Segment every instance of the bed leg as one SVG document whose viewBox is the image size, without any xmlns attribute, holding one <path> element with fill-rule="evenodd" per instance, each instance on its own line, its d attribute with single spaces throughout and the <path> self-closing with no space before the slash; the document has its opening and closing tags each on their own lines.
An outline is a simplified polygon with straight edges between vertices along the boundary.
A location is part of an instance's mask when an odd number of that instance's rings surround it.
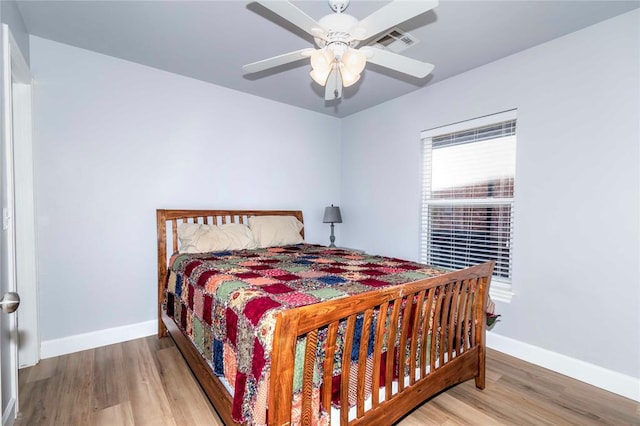
<svg viewBox="0 0 640 426">
<path fill-rule="evenodd" d="M 161 318 L 159 318 L 158 321 L 158 333 L 157 335 L 159 339 L 167 336 L 167 329 L 163 322 Z"/>
<path fill-rule="evenodd" d="M 477 389 L 484 390 L 485 388 L 485 376 L 484 372 L 482 372 L 477 376 L 475 378 L 475 384 Z"/>
<path fill-rule="evenodd" d="M 485 388 L 485 378 L 486 356 L 486 351 L 484 347 L 480 346 L 479 345 L 478 362 L 478 373 L 475 377 L 475 384 L 477 389 L 484 390 Z"/>
</svg>

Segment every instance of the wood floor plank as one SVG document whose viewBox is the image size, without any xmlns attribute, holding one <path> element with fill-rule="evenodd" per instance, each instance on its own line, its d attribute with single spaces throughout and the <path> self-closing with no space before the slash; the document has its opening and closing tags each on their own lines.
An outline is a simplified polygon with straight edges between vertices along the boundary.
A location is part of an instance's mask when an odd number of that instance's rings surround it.
<svg viewBox="0 0 640 426">
<path fill-rule="evenodd" d="M 66 363 L 63 370 L 59 372 L 61 379 L 59 387 L 60 391 L 59 404 L 54 421 L 55 425 L 66 424 L 90 424 L 93 408 L 93 369 L 94 351 L 83 351 L 64 356 Z"/>
<path fill-rule="evenodd" d="M 177 425 L 173 417 L 165 391 L 163 387 L 151 353 L 143 338 L 131 341 L 122 343 L 125 366 L 125 375 L 127 379 L 127 385 L 135 423 L 142 425 Z"/>
<path fill-rule="evenodd" d="M 32 367 L 25 369 L 28 373 L 24 375 L 25 381 L 28 382 L 36 381 L 48 378 L 54 375 L 56 372 L 60 358 L 56 357 L 42 360 L 36 365 Z"/>
<path fill-rule="evenodd" d="M 207 398 L 191 374 L 185 361 L 176 347 L 171 347 L 157 351 L 162 370 L 161 377 L 170 402 L 170 406 L 175 418 L 180 420 L 181 424 L 198 425 L 202 425 L 223 426 L 224 424 L 214 411 L 209 403 Z"/>
<path fill-rule="evenodd" d="M 516 368 L 500 383 L 505 387 L 517 392 L 526 392 L 530 399 L 536 398 L 536 403 L 559 416 L 571 419 L 573 424 L 590 425 L 640 425 L 640 416 L 634 415 L 634 411 L 640 407 L 639 403 L 576 380 L 510 357 L 498 353 L 501 359 L 499 368 L 506 369 Z M 541 383 L 545 383 L 548 392 L 541 392 Z M 526 375 L 521 372 L 526 372 L 530 375 L 528 380 L 523 380 Z"/>
<path fill-rule="evenodd" d="M 45 360 L 34 366 L 19 371 L 20 411 L 16 426 L 76 425 L 80 426 L 161 425 L 197 426 L 204 425 L 218 426 L 223 424 L 209 403 L 171 339 L 150 337 Z M 477 390 L 472 380 L 453 387 L 435 396 L 401 420 L 398 426 L 410 426 L 563 425 L 621 425 L 640 426 L 640 403 L 630 400 L 492 350 L 487 351 L 487 385 L 484 391 Z"/>
<path fill-rule="evenodd" d="M 441 411 L 431 403 L 430 407 L 427 407 L 416 410 L 399 422 L 397 426 L 438 426 L 442 425 L 459 426 L 467 426 L 449 418 L 447 414 Z"/>
<path fill-rule="evenodd" d="M 24 425 L 54 425 L 55 411 L 58 406 L 56 402 L 52 400 L 51 395 L 55 395 L 54 390 L 54 379 L 42 379 L 44 380 L 30 382 L 26 381 L 20 385 L 19 391 L 20 399 L 19 415 L 22 420 Z"/>
<path fill-rule="evenodd" d="M 620 421 L 625 424 L 629 424 L 640 419 L 640 405 L 634 401 L 620 397 L 610 392 L 593 392 L 593 387 L 585 383 L 567 377 L 565 390 L 558 396 L 559 402 L 561 405 L 574 404 L 582 408 L 585 412 L 589 412 L 590 407 L 597 406 L 601 407 L 598 414 L 600 418 L 605 424 L 616 424 Z"/>
<path fill-rule="evenodd" d="M 132 407 L 129 401 L 125 401 L 125 402 L 102 409 L 95 412 L 94 415 L 92 424 L 96 426 L 135 426 Z"/>
<path fill-rule="evenodd" d="M 430 424 L 435 425 L 446 424 L 466 426 L 469 425 L 497 425 L 502 423 L 464 401 L 454 397 L 445 392 L 432 399 L 429 404 L 414 411 L 404 422 L 400 423 L 401 426 L 408 426 L 412 424 Z"/>
<path fill-rule="evenodd" d="M 121 345 L 109 345 L 95 349 L 95 359 L 93 388 L 94 410 L 100 410 L 129 401 L 124 363 L 124 357 Z"/>
</svg>

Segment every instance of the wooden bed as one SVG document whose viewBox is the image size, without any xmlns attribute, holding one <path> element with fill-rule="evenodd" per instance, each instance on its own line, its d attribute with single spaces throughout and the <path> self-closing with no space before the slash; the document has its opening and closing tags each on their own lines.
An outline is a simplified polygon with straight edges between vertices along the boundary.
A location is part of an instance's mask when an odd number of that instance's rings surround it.
<svg viewBox="0 0 640 426">
<path fill-rule="evenodd" d="M 273 343 L 268 394 L 278 398 L 268 398 L 268 425 L 291 425 L 293 381 L 296 344 L 300 336 L 307 336 L 303 365 L 301 424 L 311 424 L 313 372 L 319 329 L 328 329 L 329 342 L 334 341 L 339 325 L 346 326 L 342 364 L 342 377 L 357 377 L 357 399 L 350 418 L 348 403 L 338 407 L 340 425 L 389 425 L 398 420 L 429 398 L 447 388 L 472 378 L 479 389 L 485 388 L 485 314 L 493 262 L 431 278 L 283 311 L 277 316 Z M 158 264 L 158 337 L 165 337 L 169 333 L 225 424 L 234 424 L 231 413 L 232 396 L 191 342 L 163 308 L 170 255 L 178 251 L 177 225 L 182 222 L 215 224 L 232 223 L 246 223 L 250 216 L 273 215 L 295 216 L 302 222 L 302 211 L 226 210 L 157 210 Z M 370 388 L 382 390 L 365 395 L 365 360 L 368 345 L 360 345 L 359 362 L 352 372 L 349 354 L 353 344 L 353 331 L 357 316 L 363 322 L 361 341 L 373 340 L 373 371 L 381 371 L 381 375 L 373 374 Z M 331 407 L 331 381 L 335 344 L 326 346 L 326 356 L 320 366 L 319 376 L 324 386 L 319 398 L 322 407 Z M 408 348 L 395 353 L 395 367 L 404 365 L 409 374 L 403 379 L 394 380 L 394 362 L 381 356 L 383 344 L 393 347 L 395 341 L 395 348 Z M 343 380 L 339 392 L 341 401 L 348 401 L 349 380 Z M 430 336 L 430 343 L 418 345 L 419 336 Z M 371 322 L 374 315 L 389 319 L 384 321 Z"/>
</svg>

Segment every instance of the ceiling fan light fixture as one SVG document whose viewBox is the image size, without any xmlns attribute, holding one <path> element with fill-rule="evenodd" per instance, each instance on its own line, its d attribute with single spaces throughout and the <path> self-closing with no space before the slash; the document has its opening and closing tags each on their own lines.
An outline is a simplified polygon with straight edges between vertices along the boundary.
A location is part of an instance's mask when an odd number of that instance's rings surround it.
<svg viewBox="0 0 640 426">
<path fill-rule="evenodd" d="M 325 86 L 326 83 L 329 75 L 332 69 L 332 67 L 330 67 L 323 70 L 316 69 L 312 69 L 310 73 L 311 78 L 317 83 L 322 86 Z"/>
<path fill-rule="evenodd" d="M 366 55 L 357 49 L 349 48 L 343 53 L 341 60 L 344 65 L 354 74 L 360 74 L 364 69 L 366 65 L 367 59 Z"/>
<path fill-rule="evenodd" d="M 360 78 L 360 73 L 356 73 L 351 70 L 347 65 L 343 63 L 344 64 L 340 64 L 340 72 L 342 79 L 342 83 L 344 87 L 349 87 L 357 82 Z"/>
<path fill-rule="evenodd" d="M 245 73 L 255 73 L 297 61 L 303 58 L 310 58 L 312 68 L 310 75 L 314 81 L 325 88 L 325 100 L 329 101 L 341 98 L 343 87 L 348 87 L 358 82 L 367 62 L 418 78 L 424 78 L 434 69 L 433 65 L 392 52 L 369 46 L 357 47 L 368 38 L 392 29 L 399 24 L 424 13 L 438 6 L 439 0 L 406 1 L 392 0 L 365 18 L 360 20 L 344 12 L 350 0 L 328 0 L 335 13 L 322 17 L 317 21 L 309 16 L 290 1 L 277 1 L 257 0 L 257 2 L 313 37 L 317 48 L 303 49 L 242 66 Z"/>
<path fill-rule="evenodd" d="M 310 60 L 313 70 L 324 73 L 326 70 L 327 76 L 331 68 L 335 58 L 333 51 L 325 48 L 324 49 L 320 49 L 313 52 Z"/>
</svg>

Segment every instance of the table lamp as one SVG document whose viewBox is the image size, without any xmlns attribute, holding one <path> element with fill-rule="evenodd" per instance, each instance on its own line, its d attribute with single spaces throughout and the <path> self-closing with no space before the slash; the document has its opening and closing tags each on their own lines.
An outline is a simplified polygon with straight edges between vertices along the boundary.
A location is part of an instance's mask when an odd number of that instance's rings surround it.
<svg viewBox="0 0 640 426">
<path fill-rule="evenodd" d="M 334 223 L 342 223 L 342 219 L 339 206 L 330 206 L 325 208 L 323 220 L 323 223 L 331 223 L 330 247 L 336 247 L 334 243 L 335 243 L 334 229 Z"/>
</svg>

